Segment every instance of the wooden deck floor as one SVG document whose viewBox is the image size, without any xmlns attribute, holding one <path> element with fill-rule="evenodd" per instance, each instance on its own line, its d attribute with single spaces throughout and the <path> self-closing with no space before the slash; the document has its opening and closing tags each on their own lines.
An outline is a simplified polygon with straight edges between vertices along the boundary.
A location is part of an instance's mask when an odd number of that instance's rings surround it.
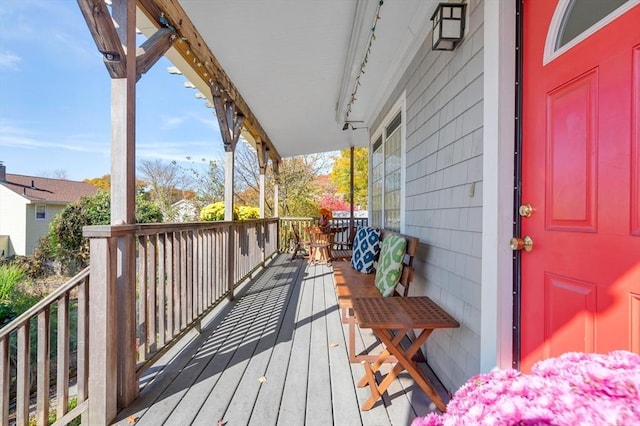
<svg viewBox="0 0 640 426">
<path fill-rule="evenodd" d="M 254 279 L 243 287 L 233 302 L 217 309 L 198 335 L 194 333 L 186 344 L 170 353 L 144 375 L 140 397 L 118 416 L 118 425 L 218 425 L 218 421 L 225 425 L 408 425 L 417 415 L 422 416 L 436 408 L 405 372 L 395 381 L 382 401 L 369 411 L 361 411 L 359 407 L 369 396 L 369 388 L 358 388 L 354 385 L 364 373 L 362 365 L 348 363 L 345 340 L 346 326 L 342 326 L 333 287 L 331 266 L 309 265 L 302 259 L 290 260 L 290 255 L 280 255 Z M 359 343 L 372 349 L 377 344 L 369 331 L 363 329 Z M 442 386 L 434 382 L 444 401 L 448 400 Z"/>
</svg>

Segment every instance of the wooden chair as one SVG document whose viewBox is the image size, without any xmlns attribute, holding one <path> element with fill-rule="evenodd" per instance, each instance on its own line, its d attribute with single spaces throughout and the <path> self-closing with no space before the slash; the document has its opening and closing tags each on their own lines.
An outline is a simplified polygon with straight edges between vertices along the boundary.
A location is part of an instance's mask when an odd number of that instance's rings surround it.
<svg viewBox="0 0 640 426">
<path fill-rule="evenodd" d="M 353 227 L 349 227 L 346 239 L 334 241 L 333 245 L 335 250 L 352 250 L 353 246 L 353 242 L 355 238 L 356 228 L 354 225 Z"/>
<path fill-rule="evenodd" d="M 301 240 L 297 227 L 292 222 L 291 227 L 293 232 L 295 240 L 295 246 L 293 254 L 291 259 L 294 260 L 299 250 L 303 249 L 308 254 L 311 246 L 311 242 L 306 240 Z"/>
</svg>

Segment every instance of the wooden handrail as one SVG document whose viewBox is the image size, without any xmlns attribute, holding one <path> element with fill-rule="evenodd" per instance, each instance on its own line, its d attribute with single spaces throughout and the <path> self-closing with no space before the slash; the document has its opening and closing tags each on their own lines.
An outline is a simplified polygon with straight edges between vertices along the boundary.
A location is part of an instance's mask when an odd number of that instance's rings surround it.
<svg viewBox="0 0 640 426">
<path fill-rule="evenodd" d="M 89 276 L 89 267 L 87 267 L 66 282 L 26 311 L 6 325 L 0 329 L 0 339 L 15 331 L 25 322 L 33 318 L 55 302 L 63 295 L 71 290 L 78 285 L 82 283 L 83 280 Z"/>
</svg>

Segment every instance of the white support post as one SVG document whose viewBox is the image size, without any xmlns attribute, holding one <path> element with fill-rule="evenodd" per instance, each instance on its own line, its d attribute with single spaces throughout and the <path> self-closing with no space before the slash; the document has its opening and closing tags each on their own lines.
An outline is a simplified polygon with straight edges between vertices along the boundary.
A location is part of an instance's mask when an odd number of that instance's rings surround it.
<svg viewBox="0 0 640 426">
<path fill-rule="evenodd" d="M 233 221 L 233 198 L 234 176 L 234 150 L 230 149 L 225 151 L 225 214 L 224 221 Z"/>
<path fill-rule="evenodd" d="M 274 201 L 273 199 L 274 207 L 274 212 L 273 216 L 277 218 L 279 215 L 279 183 L 280 179 L 279 172 L 279 161 L 273 161 L 274 177 Z"/>
</svg>

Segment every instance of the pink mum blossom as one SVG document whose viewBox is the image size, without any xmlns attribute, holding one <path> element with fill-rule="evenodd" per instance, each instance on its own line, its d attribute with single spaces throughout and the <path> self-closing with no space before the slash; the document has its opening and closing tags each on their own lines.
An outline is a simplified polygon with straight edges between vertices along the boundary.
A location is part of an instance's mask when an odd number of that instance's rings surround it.
<svg viewBox="0 0 640 426">
<path fill-rule="evenodd" d="M 455 394 L 448 405 L 447 412 L 441 415 L 433 413 L 414 420 L 411 426 L 451 426 L 480 425 L 534 426 L 541 425 L 566 426 L 575 425 L 610 426 L 640 424 L 640 355 L 625 351 L 615 351 L 607 354 L 566 353 L 559 357 L 540 361 L 533 366 L 531 374 L 523 374 L 516 370 L 494 370 L 490 373 L 477 375 L 468 380 Z"/>
</svg>

